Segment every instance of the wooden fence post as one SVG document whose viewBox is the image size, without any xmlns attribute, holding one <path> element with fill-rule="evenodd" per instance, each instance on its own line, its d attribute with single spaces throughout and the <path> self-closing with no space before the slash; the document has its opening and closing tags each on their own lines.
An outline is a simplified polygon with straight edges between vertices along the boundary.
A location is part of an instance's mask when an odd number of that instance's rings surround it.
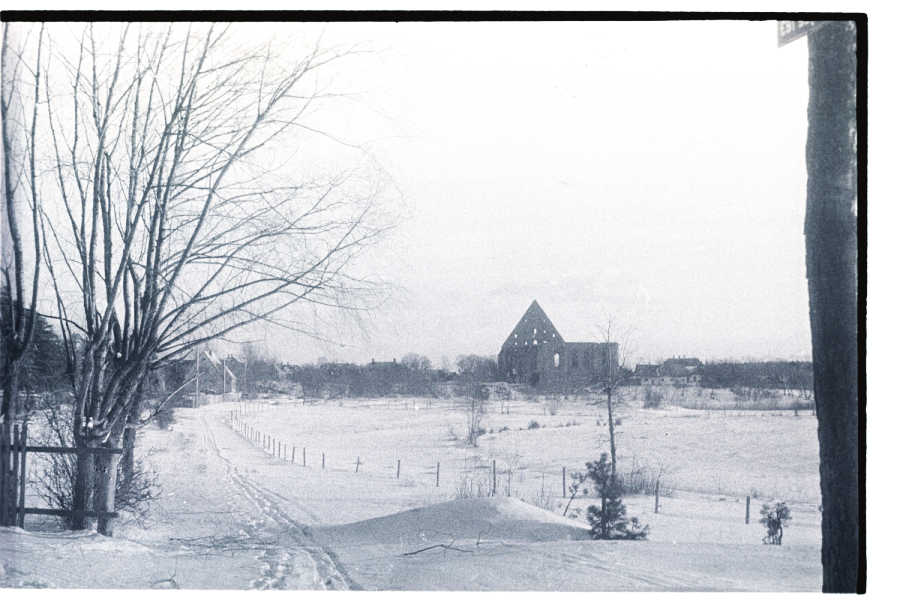
<svg viewBox="0 0 900 610">
<path fill-rule="evenodd" d="M 746 498 L 745 520 L 745 524 L 749 524 L 750 516 L 750 497 L 749 494 Z"/>
<path fill-rule="evenodd" d="M 511 467 L 508 467 L 507 488 L 507 497 L 511 497 Z"/>
<path fill-rule="evenodd" d="M 358 455 L 356 462 L 356 467 L 355 472 L 357 472 L 358 474 L 360 463 L 360 458 Z"/>
<path fill-rule="evenodd" d="M 9 444 L 10 425 L 8 421 L 4 421 L 0 426 L 0 525 L 6 525 L 7 521 L 7 507 L 9 503 L 7 480 L 8 474 L 8 462 L 9 452 L 8 448 Z"/>
<path fill-rule="evenodd" d="M 562 481 L 563 497 L 567 496 L 566 495 L 566 468 L 564 465 L 562 468 Z"/>
<path fill-rule="evenodd" d="M 657 478 L 655 485 L 655 494 L 654 513 L 658 513 L 659 511 L 659 479 Z"/>
<path fill-rule="evenodd" d="M 306 461 L 306 447 L 303 447 L 302 455 L 302 459 L 303 465 L 305 468 L 307 464 Z"/>
<path fill-rule="evenodd" d="M 436 470 L 436 487 L 439 487 L 440 469 L 440 463 L 438 460 Z"/>
<path fill-rule="evenodd" d="M 492 491 L 491 495 L 494 496 L 496 495 L 497 486 L 496 469 L 496 459 L 492 459 Z"/>
<path fill-rule="evenodd" d="M 19 492 L 19 501 L 18 503 L 19 511 L 17 522 L 17 526 L 24 529 L 25 501 L 25 488 L 27 479 L 26 473 L 27 437 L 27 424 L 23 423 L 20 427 L 20 444 L 21 460 L 20 469 Z"/>
<path fill-rule="evenodd" d="M 398 459 L 397 462 L 397 471 L 396 478 L 399 479 L 400 477 L 400 459 Z"/>
<path fill-rule="evenodd" d="M 295 461 L 296 446 L 292 446 L 291 459 L 291 461 L 292 465 Z"/>
<path fill-rule="evenodd" d="M 322 456 L 322 468 L 324 471 L 325 467 L 325 454 L 323 451 Z"/>
</svg>

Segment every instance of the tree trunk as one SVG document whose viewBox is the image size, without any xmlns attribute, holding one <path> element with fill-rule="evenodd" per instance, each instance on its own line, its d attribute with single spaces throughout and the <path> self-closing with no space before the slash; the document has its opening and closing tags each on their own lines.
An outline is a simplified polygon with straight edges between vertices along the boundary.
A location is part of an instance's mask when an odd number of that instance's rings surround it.
<svg viewBox="0 0 900 610">
<path fill-rule="evenodd" d="M 809 36 L 809 78 L 810 90 L 808 110 L 806 244 L 816 410 L 820 451 L 820 480 L 822 500 L 822 544 L 823 592 L 864 592 L 864 542 L 860 530 L 861 500 L 859 492 L 860 444 L 858 421 L 858 265 L 856 202 L 856 110 L 857 77 L 855 24 L 848 22 L 831 22 Z"/>
<path fill-rule="evenodd" d="M 112 536 L 112 518 L 103 516 L 101 513 L 114 511 L 116 506 L 116 477 L 119 465 L 120 455 L 115 453 L 96 453 L 94 457 L 94 510 L 98 512 L 97 523 L 97 533 L 106 536 Z"/>
<path fill-rule="evenodd" d="M 94 458 L 95 464 L 94 510 L 100 513 L 113 511 L 115 507 L 115 500 L 117 469 L 120 455 L 111 453 L 96 454 Z M 112 536 L 112 518 L 101 515 L 97 519 L 97 532 L 106 536 Z"/>
<path fill-rule="evenodd" d="M 136 429 L 130 426 L 124 430 L 122 449 L 123 447 L 123 453 L 121 457 L 122 465 L 122 488 L 126 490 L 131 488 L 134 472 L 134 453 L 136 434 Z"/>
<path fill-rule="evenodd" d="M 19 377 L 21 369 L 21 359 L 12 357 L 8 352 L 5 356 L 7 360 L 5 364 L 5 375 L 3 387 L 2 407 L 0 421 L 12 421 L 20 416 L 18 404 L 19 381 Z M 12 350 L 14 346 L 6 345 L 5 351 Z"/>
<path fill-rule="evenodd" d="M 90 504 L 89 501 L 91 496 L 93 465 L 93 457 L 90 453 L 84 452 L 80 452 L 76 454 L 76 471 L 72 497 L 73 497 L 73 513 L 70 525 L 73 530 L 81 530 L 86 528 L 86 519 L 84 512 Z"/>
</svg>

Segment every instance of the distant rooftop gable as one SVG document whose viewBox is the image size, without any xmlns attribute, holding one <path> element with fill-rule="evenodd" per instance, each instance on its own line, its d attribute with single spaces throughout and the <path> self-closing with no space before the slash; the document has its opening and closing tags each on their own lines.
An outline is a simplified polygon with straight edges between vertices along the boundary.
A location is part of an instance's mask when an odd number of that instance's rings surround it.
<svg viewBox="0 0 900 610">
<path fill-rule="evenodd" d="M 641 377 L 654 377 L 658 376 L 659 370 L 659 365 L 647 364 L 637 364 L 635 368 L 635 375 Z"/>
</svg>

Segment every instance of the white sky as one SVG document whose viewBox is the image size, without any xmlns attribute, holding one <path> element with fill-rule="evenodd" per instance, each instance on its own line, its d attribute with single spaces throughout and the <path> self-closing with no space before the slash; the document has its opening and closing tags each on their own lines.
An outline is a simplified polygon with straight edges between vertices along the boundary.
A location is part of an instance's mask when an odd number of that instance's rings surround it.
<svg viewBox="0 0 900 610">
<path fill-rule="evenodd" d="M 775 22 L 343 24 L 325 25 L 326 43 L 360 42 L 375 51 L 345 63 L 332 86 L 359 93 L 335 106 L 323 123 L 346 139 L 364 145 L 392 175 L 405 199 L 402 225 L 365 265 L 400 289 L 385 307 L 369 318 L 364 336 L 347 333 L 337 338 L 348 347 L 282 340 L 270 333 L 269 346 L 285 360 L 312 361 L 320 356 L 348 361 L 397 358 L 410 351 L 427 354 L 435 363 L 460 353 L 494 354 L 533 298 L 538 300 L 567 340 L 599 340 L 598 325 L 610 314 L 632 329 L 635 359 L 654 359 L 680 354 L 709 358 L 808 358 L 810 351 L 802 226 L 805 201 L 805 146 L 807 89 L 806 40 L 777 48 Z M 320 30 L 320 26 L 284 25 L 299 40 Z"/>
</svg>

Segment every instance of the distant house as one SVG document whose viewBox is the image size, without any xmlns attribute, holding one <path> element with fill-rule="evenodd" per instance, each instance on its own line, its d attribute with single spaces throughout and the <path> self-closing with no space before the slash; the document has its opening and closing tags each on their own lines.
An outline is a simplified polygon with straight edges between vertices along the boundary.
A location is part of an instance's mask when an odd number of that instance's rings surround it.
<svg viewBox="0 0 900 610">
<path fill-rule="evenodd" d="M 699 385 L 702 377 L 702 364 L 700 360 L 696 358 L 673 358 L 665 360 L 660 367 L 659 375 L 664 383 L 678 385 Z"/>
<path fill-rule="evenodd" d="M 699 385 L 702 378 L 702 364 L 698 358 L 672 358 L 664 361 L 662 365 L 646 364 L 638 364 L 635 368 L 635 377 L 640 380 L 641 385 Z"/>
<path fill-rule="evenodd" d="M 594 383 L 605 374 L 609 366 L 618 366 L 618 343 L 566 342 L 535 299 L 531 304 L 502 346 L 498 358 L 498 367 L 502 380 L 513 383 L 527 383 L 542 390 L 555 391 L 568 391 Z"/>
<path fill-rule="evenodd" d="M 396 368 L 399 366 L 395 357 L 392 361 L 377 361 L 373 358 L 367 366 L 368 366 L 374 369 L 388 369 L 388 370 Z"/>
<path fill-rule="evenodd" d="M 660 365 L 646 364 L 639 364 L 635 366 L 635 378 L 638 379 L 641 385 L 657 385 L 661 382 L 659 376 Z"/>
</svg>

